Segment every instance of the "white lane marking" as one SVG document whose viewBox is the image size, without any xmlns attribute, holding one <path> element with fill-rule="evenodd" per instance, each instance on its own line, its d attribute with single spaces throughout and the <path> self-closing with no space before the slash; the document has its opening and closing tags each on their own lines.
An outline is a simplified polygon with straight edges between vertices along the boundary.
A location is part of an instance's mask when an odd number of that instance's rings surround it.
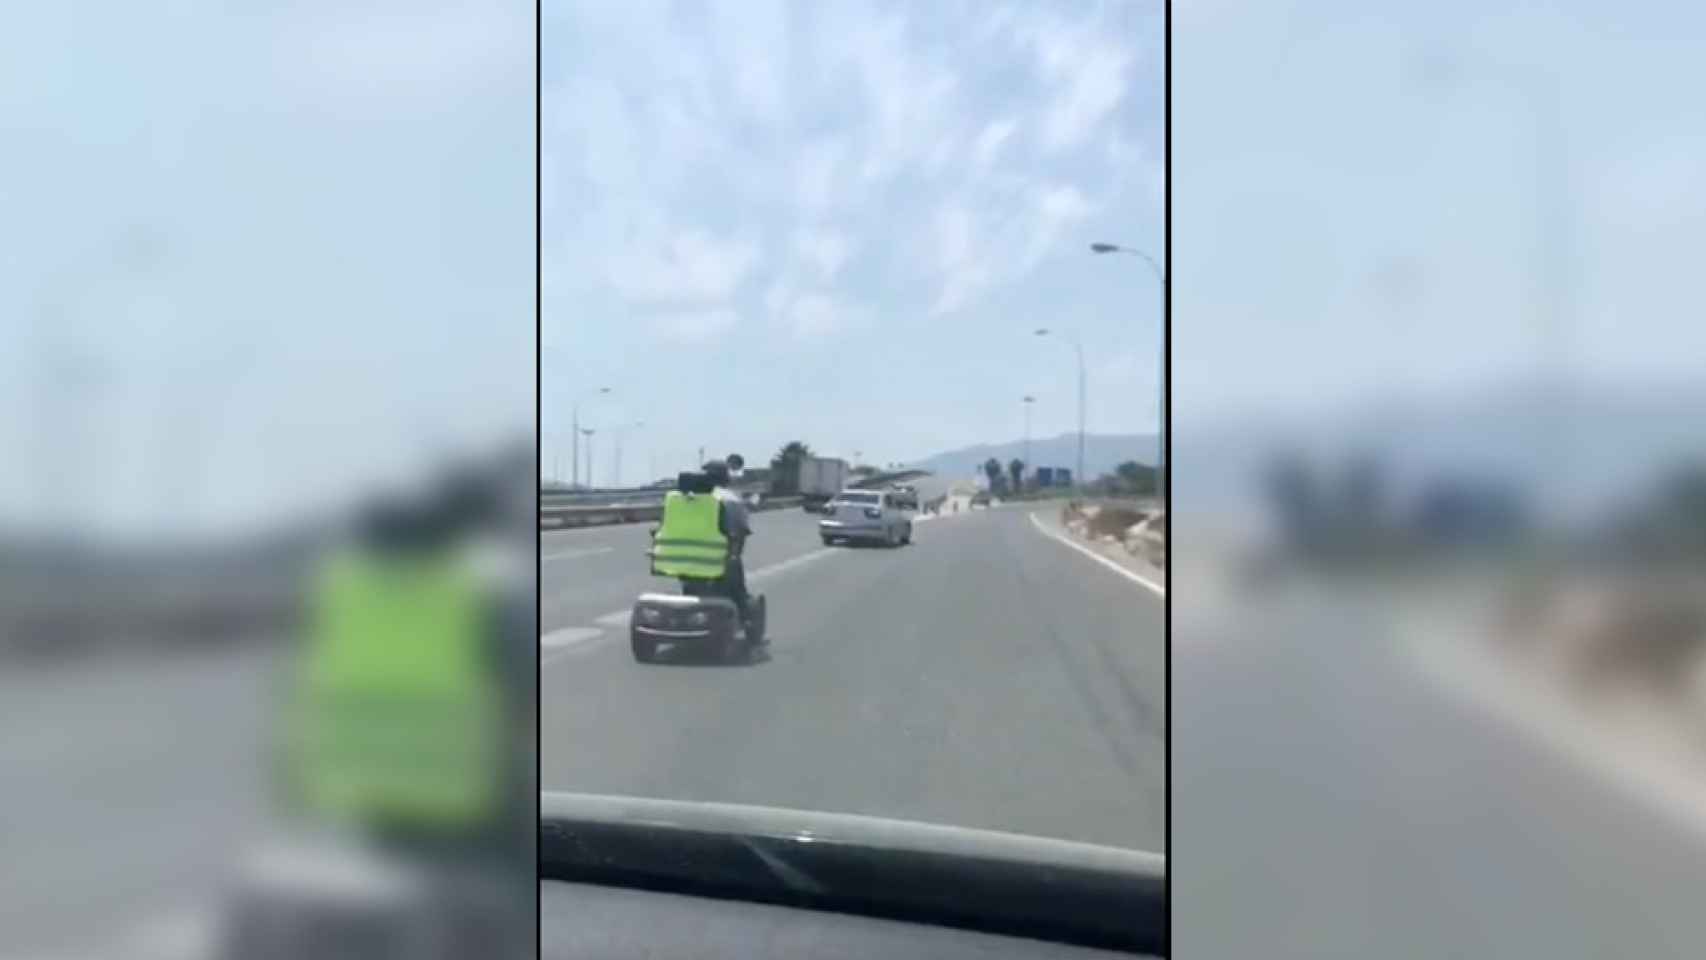
<svg viewBox="0 0 1706 960">
<path fill-rule="evenodd" d="M 584 627 L 565 627 L 540 636 L 540 644 L 542 648 L 552 649 L 575 645 L 597 636 L 602 632 L 596 628 Z"/>
<path fill-rule="evenodd" d="M 1038 531 L 1079 552 L 1116 573 L 1145 587 L 1158 595 L 1165 597 L 1167 592 L 1166 587 L 1149 580 L 1057 532 L 1048 530 L 1034 512 L 1028 517 Z"/>
<path fill-rule="evenodd" d="M 543 554 L 540 559 L 543 563 L 556 560 L 571 559 L 597 555 L 612 552 L 615 548 L 606 546 L 605 547 L 585 548 L 573 549 L 551 554 Z"/>
<path fill-rule="evenodd" d="M 626 608 L 596 617 L 594 622 L 611 627 L 627 627 L 631 614 L 631 608 Z"/>
<path fill-rule="evenodd" d="M 838 552 L 835 548 L 823 547 L 808 553 L 785 560 L 747 573 L 747 580 L 752 581 L 765 579 L 823 556 Z"/>
</svg>

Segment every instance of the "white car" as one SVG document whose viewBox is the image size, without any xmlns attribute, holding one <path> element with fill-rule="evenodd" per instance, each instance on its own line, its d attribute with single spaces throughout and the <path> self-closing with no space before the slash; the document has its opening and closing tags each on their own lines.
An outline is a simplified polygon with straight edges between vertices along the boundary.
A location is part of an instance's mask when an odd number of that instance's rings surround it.
<svg viewBox="0 0 1706 960">
<path fill-rule="evenodd" d="M 834 497 L 824 508 L 824 517 L 818 524 L 823 544 L 829 545 L 838 540 L 847 542 L 864 541 L 881 543 L 891 547 L 912 542 L 912 521 L 901 508 L 892 492 L 868 490 L 845 490 Z"/>
</svg>

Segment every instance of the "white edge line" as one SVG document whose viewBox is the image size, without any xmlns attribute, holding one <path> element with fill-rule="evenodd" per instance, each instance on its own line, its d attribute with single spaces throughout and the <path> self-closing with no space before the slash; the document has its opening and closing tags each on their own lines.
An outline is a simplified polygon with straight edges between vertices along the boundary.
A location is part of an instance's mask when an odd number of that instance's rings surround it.
<svg viewBox="0 0 1706 960">
<path fill-rule="evenodd" d="M 1048 529 L 1038 519 L 1036 513 L 1030 513 L 1029 519 L 1039 532 L 1079 552 L 1116 573 L 1145 587 L 1160 596 L 1166 597 L 1167 592 L 1166 588 L 1147 579 L 1078 543 L 1074 542 L 1063 535 Z"/>
<path fill-rule="evenodd" d="M 1452 652 L 1443 640 L 1414 637 L 1406 645 L 1405 654 L 1423 677 L 1446 694 L 1506 725 L 1601 784 L 1661 816 L 1667 816 L 1697 841 L 1706 840 L 1706 803 L 1694 779 L 1680 774 L 1671 765 L 1629 748 L 1620 737 L 1574 717 L 1544 693 L 1524 688 L 1513 688 L 1512 681 L 1499 677 L 1500 672 L 1513 669 L 1484 655 L 1462 650 Z"/>
</svg>

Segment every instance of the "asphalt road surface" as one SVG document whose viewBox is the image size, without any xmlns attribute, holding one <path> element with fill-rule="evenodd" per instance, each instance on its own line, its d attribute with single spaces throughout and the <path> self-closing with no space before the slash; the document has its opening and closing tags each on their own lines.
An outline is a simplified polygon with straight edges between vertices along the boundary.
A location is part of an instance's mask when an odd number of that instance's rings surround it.
<svg viewBox="0 0 1706 960">
<path fill-rule="evenodd" d="M 627 611 L 636 594 L 677 588 L 648 574 L 645 524 L 544 534 L 542 553 L 541 781 L 543 788 L 825 810 L 994 829 L 1164 852 L 1166 771 L 1165 624 L 1161 598 L 1044 535 L 1019 506 L 973 511 L 918 519 L 913 545 L 894 549 L 823 547 L 812 516 L 796 509 L 758 514 L 746 555 L 750 587 L 769 596 L 769 657 L 748 665 L 637 664 L 628 649 Z"/>
<path fill-rule="evenodd" d="M 0 817 L 0 957 L 172 957 L 194 955 L 211 921 L 214 898 L 234 859 L 258 834 L 266 808 L 263 757 L 269 712 L 276 701 L 277 652 L 254 648 L 190 648 L 175 652 L 149 652 L 54 664 L 0 664 L 0 767 L 6 787 Z"/>
<path fill-rule="evenodd" d="M 1472 641 L 1449 630 L 1416 636 L 1399 629 L 1421 606 L 1436 615 L 1444 605 L 1340 587 L 1245 609 L 1207 629 L 1174 623 L 1173 952 L 1180 957 L 1706 957 L 1706 851 L 1701 832 L 1658 815 L 1612 776 L 1554 750 L 1530 729 L 1479 711 L 1454 691 L 1474 674 L 1432 675 L 1416 667 L 1418 653 Z M 1181 575 L 1173 584 L 1183 598 L 1193 595 L 1193 581 Z"/>
</svg>

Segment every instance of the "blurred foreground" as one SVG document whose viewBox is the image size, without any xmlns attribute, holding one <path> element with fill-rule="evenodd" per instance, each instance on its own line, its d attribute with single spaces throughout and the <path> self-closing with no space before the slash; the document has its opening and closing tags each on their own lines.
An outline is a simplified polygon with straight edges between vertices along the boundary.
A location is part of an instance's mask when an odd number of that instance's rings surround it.
<svg viewBox="0 0 1706 960">
<path fill-rule="evenodd" d="M 1175 22 L 1178 228 L 1175 234 L 1172 683 L 1174 949 L 1179 957 L 1699 957 L 1706 947 L 1706 601 L 1706 356 L 1686 257 L 1705 240 L 1702 121 L 1685 90 L 1699 86 L 1698 10 L 1656 5 L 1453 3 L 1375 9 L 1359 3 L 1182 4 Z"/>
<path fill-rule="evenodd" d="M 12 548 L 6 583 L 30 582 L 25 601 L 47 595 L 86 600 L 53 606 L 27 603 L 6 605 L 0 761 L 9 772 L 8 855 L 0 872 L 1 955 L 240 957 L 328 955 L 523 956 L 532 952 L 537 599 L 533 445 L 524 440 L 491 457 L 443 470 L 418 490 L 376 496 L 317 534 L 291 538 L 289 549 L 238 544 L 192 556 L 168 551 L 137 556 L 90 548 Z M 372 542 L 376 525 L 391 539 L 388 564 L 413 565 L 447 548 L 496 571 L 478 646 L 489 654 L 465 666 L 499 690 L 505 755 L 483 775 L 464 765 L 419 769 L 420 783 L 490 775 L 495 807 L 472 822 L 389 827 L 383 818 L 306 806 L 300 794 L 303 771 L 291 719 L 303 710 L 302 687 L 317 658 L 315 577 L 333 558 Z M 369 715 L 358 732 L 385 737 L 383 715 Z M 465 514 L 472 489 L 487 501 Z M 405 661 L 421 654 L 386 642 Z"/>
<path fill-rule="evenodd" d="M 0 767 L 0 957 L 201 957 L 231 954 L 234 918 L 254 917 L 234 955 L 380 956 L 398 931 L 416 940 L 410 955 L 431 955 L 419 917 L 448 898 L 466 909 L 431 913 L 461 928 L 494 923 L 532 935 L 531 857 L 479 840 L 431 858 L 305 814 L 288 802 L 288 708 L 300 696 L 313 587 L 331 550 L 352 543 L 360 516 L 381 501 L 418 502 L 471 469 L 505 481 L 532 509 L 535 331 L 534 5 L 374 0 L 331 6 L 188 3 L 41 5 L 11 9 L 0 37 L 0 178 L 8 184 L 6 257 L 0 257 Z M 489 520 L 466 525 L 452 540 L 533 556 L 534 532 Z M 504 782 L 509 827 L 530 838 L 533 790 Z M 489 888 L 494 878 L 524 892 L 496 912 Z M 497 606 L 532 611 L 530 578 Z M 440 952 L 496 956 L 502 946 L 484 935 L 478 948 Z M 532 626 L 522 625 L 520 658 L 535 660 Z M 513 750 L 532 757 L 531 728 Z M 531 710 L 531 695 L 504 704 Z"/>
</svg>

